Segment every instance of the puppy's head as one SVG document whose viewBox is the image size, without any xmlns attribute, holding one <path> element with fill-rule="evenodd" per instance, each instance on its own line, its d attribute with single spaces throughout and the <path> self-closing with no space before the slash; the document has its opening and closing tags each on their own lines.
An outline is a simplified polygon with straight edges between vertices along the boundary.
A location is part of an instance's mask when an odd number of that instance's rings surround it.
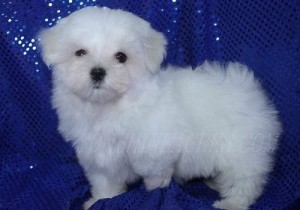
<svg viewBox="0 0 300 210">
<path fill-rule="evenodd" d="M 160 65 L 164 57 L 166 41 L 164 35 L 152 29 L 149 23 L 131 13 L 120 10 L 116 10 L 105 8 L 87 7 L 73 13 L 67 17 L 62 19 L 52 28 L 43 30 L 40 34 L 43 60 L 49 66 L 53 66 L 55 83 L 61 85 L 73 93 L 85 100 L 105 102 L 116 99 L 129 90 L 134 87 L 135 84 L 144 80 L 159 70 Z"/>
</svg>

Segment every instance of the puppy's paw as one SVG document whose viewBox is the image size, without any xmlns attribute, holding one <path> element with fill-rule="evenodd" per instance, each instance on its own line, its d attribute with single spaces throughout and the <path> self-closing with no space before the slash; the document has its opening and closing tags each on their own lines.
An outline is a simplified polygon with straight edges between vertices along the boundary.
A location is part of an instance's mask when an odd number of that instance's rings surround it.
<svg viewBox="0 0 300 210">
<path fill-rule="evenodd" d="M 221 199 L 223 200 L 216 201 L 214 202 L 213 207 L 218 209 L 235 210 L 247 210 L 247 207 L 244 206 L 239 204 L 240 203 L 235 202 L 235 200 L 231 199 Z"/>
<path fill-rule="evenodd" d="M 93 198 L 90 198 L 89 200 L 84 203 L 83 208 L 84 210 L 88 210 L 97 200 Z"/>
<path fill-rule="evenodd" d="M 145 186 L 148 191 L 155 190 L 153 189 L 160 188 L 164 188 L 168 186 L 171 180 L 171 177 L 162 177 L 156 176 L 154 177 L 149 177 L 144 179 Z"/>
</svg>

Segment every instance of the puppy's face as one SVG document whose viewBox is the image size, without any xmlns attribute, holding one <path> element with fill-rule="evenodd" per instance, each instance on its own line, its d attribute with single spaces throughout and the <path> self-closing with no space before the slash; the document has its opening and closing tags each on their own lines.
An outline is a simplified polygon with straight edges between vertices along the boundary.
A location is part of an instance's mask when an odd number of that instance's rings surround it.
<svg viewBox="0 0 300 210">
<path fill-rule="evenodd" d="M 160 65 L 164 57 L 166 41 L 163 35 L 150 27 L 149 23 L 134 15 L 125 11 L 99 8 L 93 7 L 88 7 L 78 11 L 59 21 L 57 25 L 52 28 L 44 30 L 40 33 L 43 59 L 47 65 L 53 66 L 54 72 L 53 71 L 55 85 L 61 85 L 72 93 L 85 100 L 104 103 L 115 100 L 134 87 L 137 83 L 141 82 L 159 70 Z"/>
</svg>

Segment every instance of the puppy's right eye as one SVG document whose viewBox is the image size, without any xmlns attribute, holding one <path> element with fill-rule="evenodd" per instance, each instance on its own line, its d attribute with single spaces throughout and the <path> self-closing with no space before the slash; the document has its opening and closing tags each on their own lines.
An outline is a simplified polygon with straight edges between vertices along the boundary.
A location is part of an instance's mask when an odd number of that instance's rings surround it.
<svg viewBox="0 0 300 210">
<path fill-rule="evenodd" d="M 77 51 L 76 50 L 75 55 L 79 57 L 87 54 L 87 51 L 83 49 L 81 49 Z"/>
</svg>

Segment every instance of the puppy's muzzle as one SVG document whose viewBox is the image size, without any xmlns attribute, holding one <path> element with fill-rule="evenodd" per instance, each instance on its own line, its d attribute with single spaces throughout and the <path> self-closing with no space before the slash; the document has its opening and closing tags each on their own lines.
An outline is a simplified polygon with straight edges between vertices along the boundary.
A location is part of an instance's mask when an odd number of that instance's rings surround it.
<svg viewBox="0 0 300 210">
<path fill-rule="evenodd" d="M 99 67 L 95 67 L 91 69 L 90 74 L 92 80 L 94 84 L 98 84 L 105 78 L 106 72 L 103 68 Z"/>
</svg>

